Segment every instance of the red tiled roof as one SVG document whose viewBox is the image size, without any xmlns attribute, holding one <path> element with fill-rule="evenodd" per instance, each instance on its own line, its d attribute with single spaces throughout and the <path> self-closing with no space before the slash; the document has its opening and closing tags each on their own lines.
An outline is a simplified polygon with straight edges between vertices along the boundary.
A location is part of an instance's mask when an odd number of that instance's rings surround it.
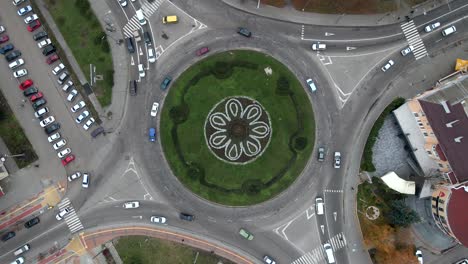
<svg viewBox="0 0 468 264">
<path fill-rule="evenodd" d="M 468 247 L 468 225 L 466 224 L 468 221 L 468 210 L 466 210 L 466 206 L 468 203 L 468 193 L 463 188 L 456 190 L 452 189 L 451 196 L 447 208 L 448 211 L 446 212 L 447 218 L 448 223 L 452 232 L 457 239 L 466 247 Z"/>
<path fill-rule="evenodd" d="M 444 154 L 440 146 L 440 144 L 437 144 L 436 149 L 436 151 L 439 157 L 442 161 L 447 161 L 447 159 Z"/>
<path fill-rule="evenodd" d="M 454 174 L 452 170 L 451 172 L 448 173 L 448 176 L 450 179 L 451 184 L 455 184 L 457 183 L 457 179 L 456 179 Z"/>
<path fill-rule="evenodd" d="M 442 105 L 422 100 L 418 100 L 439 142 L 441 149 L 449 163 L 455 175 L 456 182 L 460 183 L 468 180 L 468 164 L 467 160 L 468 154 L 468 118 L 464 110 L 462 105 L 458 103 L 454 105 L 446 104 L 451 113 L 446 113 Z M 454 121 L 458 120 L 451 128 L 447 127 L 446 124 Z M 464 138 L 459 142 L 455 142 L 454 139 L 461 136 Z"/>
</svg>

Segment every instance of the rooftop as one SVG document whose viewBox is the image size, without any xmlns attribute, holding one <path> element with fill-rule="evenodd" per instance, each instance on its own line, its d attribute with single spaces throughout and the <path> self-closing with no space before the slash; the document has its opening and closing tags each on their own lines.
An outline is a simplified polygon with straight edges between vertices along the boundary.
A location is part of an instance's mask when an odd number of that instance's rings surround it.
<svg viewBox="0 0 468 264">
<path fill-rule="evenodd" d="M 451 194 L 447 210 L 448 222 L 453 233 L 456 238 L 466 247 L 468 247 L 468 225 L 466 224 L 468 221 L 468 210 L 466 210 L 466 205 L 468 202 L 468 193 L 463 188 L 457 190 L 453 188 Z"/>
</svg>

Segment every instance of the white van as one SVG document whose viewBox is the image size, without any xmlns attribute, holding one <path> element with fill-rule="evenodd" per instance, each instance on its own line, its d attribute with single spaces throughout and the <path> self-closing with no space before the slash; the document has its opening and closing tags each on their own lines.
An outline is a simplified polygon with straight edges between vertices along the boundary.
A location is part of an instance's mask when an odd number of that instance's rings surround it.
<svg viewBox="0 0 468 264">
<path fill-rule="evenodd" d="M 30 249 L 30 248 L 29 244 L 26 244 L 16 250 L 15 252 L 14 250 L 14 255 L 17 256 L 21 254 L 22 254 Z"/>
<path fill-rule="evenodd" d="M 328 263 L 335 263 L 335 261 L 332 248 L 330 244 L 329 243 L 325 243 L 327 244 L 324 244 L 324 247 Z"/>
<path fill-rule="evenodd" d="M 447 36 L 455 32 L 456 32 L 456 27 L 454 26 L 450 26 L 452 27 L 449 27 L 443 30 L 442 33 L 443 36 Z"/>
<path fill-rule="evenodd" d="M 136 15 L 138 20 L 140 24 L 141 25 L 145 25 L 147 23 L 142 10 L 140 9 L 139 8 L 136 12 Z"/>
<path fill-rule="evenodd" d="M 315 201 L 316 201 L 316 211 L 317 215 L 323 215 L 324 213 L 324 203 L 322 198 L 318 197 L 317 197 Z"/>
</svg>

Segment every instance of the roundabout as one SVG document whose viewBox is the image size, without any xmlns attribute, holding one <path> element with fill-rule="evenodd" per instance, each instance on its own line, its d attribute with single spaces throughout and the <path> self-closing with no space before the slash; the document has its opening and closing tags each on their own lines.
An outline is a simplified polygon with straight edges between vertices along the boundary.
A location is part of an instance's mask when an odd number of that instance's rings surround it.
<svg viewBox="0 0 468 264">
<path fill-rule="evenodd" d="M 226 52 L 213 55 L 197 63 L 185 71 L 177 80 L 166 97 L 160 120 L 161 142 L 164 153 L 173 173 L 187 188 L 198 196 L 216 203 L 235 206 L 244 206 L 259 203 L 275 197 L 293 183 L 301 173 L 310 157 L 313 147 L 315 131 L 314 117 L 309 98 L 301 84 L 285 66 L 270 56 L 257 52 L 243 50 Z"/>
</svg>

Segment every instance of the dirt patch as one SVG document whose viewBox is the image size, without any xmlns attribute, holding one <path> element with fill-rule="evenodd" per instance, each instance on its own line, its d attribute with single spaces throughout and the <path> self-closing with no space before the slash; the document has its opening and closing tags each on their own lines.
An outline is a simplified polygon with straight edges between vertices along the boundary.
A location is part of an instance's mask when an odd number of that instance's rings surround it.
<svg viewBox="0 0 468 264">
<path fill-rule="evenodd" d="M 321 13 L 334 14 L 366 14 L 383 13 L 396 10 L 397 6 L 394 0 L 292 0 L 291 2 L 296 9 L 300 11 Z"/>
<path fill-rule="evenodd" d="M 278 7 L 280 8 L 285 6 L 286 4 L 285 0 L 261 0 L 261 3 L 264 4 L 273 6 Z"/>
</svg>

